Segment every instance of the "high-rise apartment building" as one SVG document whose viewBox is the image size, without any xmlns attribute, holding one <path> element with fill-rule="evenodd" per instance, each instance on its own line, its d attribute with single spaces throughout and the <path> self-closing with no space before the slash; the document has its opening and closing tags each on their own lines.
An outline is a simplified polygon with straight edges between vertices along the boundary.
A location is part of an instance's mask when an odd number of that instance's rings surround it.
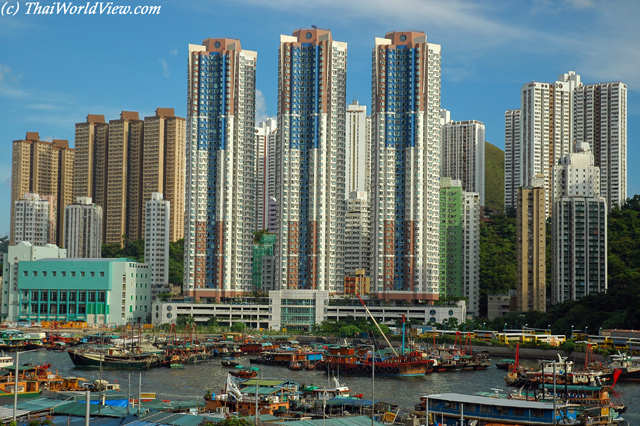
<svg viewBox="0 0 640 426">
<path fill-rule="evenodd" d="M 507 110 L 505 113 L 505 149 L 504 172 L 504 207 L 505 211 L 510 208 L 516 209 L 517 204 L 517 190 L 521 186 L 520 153 L 521 146 L 520 142 L 521 110 Z"/>
<path fill-rule="evenodd" d="M 475 120 L 468 121 L 451 121 L 445 124 L 442 129 L 441 166 L 441 176 L 460 180 L 464 191 L 469 192 L 477 192 L 480 196 L 480 202 L 484 207 L 485 197 L 485 127 L 483 123 Z"/>
<path fill-rule="evenodd" d="M 106 243 L 121 243 L 124 235 L 133 241 L 144 237 L 144 220 L 145 202 L 151 199 L 151 192 L 162 192 L 173 210 L 170 237 L 173 242 L 184 236 L 185 118 L 176 117 L 173 108 L 157 108 L 155 116 L 140 118 L 138 113 L 133 111 L 122 111 L 119 119 L 106 122 L 103 115 L 88 115 L 86 122 L 76 124 L 75 134 L 77 157 L 75 172 L 74 193 L 76 197 L 91 197 L 95 203 L 103 208 L 103 238 Z"/>
<path fill-rule="evenodd" d="M 467 312 L 474 315 L 479 315 L 479 240 L 480 198 L 478 193 L 463 191 L 461 180 L 453 180 L 449 177 L 442 177 L 440 181 L 440 288 L 439 293 L 441 298 L 450 297 L 463 298 L 467 300 Z"/>
<path fill-rule="evenodd" d="M 275 255 L 277 265 L 276 284 L 277 289 L 309 289 L 340 292 L 343 285 L 343 246 L 345 211 L 345 149 L 347 44 L 333 40 L 330 30 L 313 28 L 295 30 L 292 36 L 281 35 L 278 65 L 278 102 L 277 181 L 278 230 Z"/>
<path fill-rule="evenodd" d="M 345 225 L 344 250 L 344 276 L 353 276 L 357 270 L 362 270 L 364 275 L 369 277 L 371 272 L 371 206 L 369 195 L 366 191 L 350 192 L 347 207 Z"/>
<path fill-rule="evenodd" d="M 461 180 L 453 180 L 449 177 L 442 177 L 440 185 L 440 268 L 439 273 L 440 283 L 439 294 L 441 298 L 454 297 L 463 297 L 463 242 L 464 238 L 463 231 L 463 192 Z"/>
<path fill-rule="evenodd" d="M 546 199 L 545 206 L 547 217 L 551 212 L 551 179 L 553 168 L 559 159 L 571 151 L 572 147 L 572 103 L 573 89 L 581 84 L 579 76 L 574 73 L 560 75 L 556 83 L 545 83 L 533 82 L 525 84 L 521 91 L 521 133 L 520 152 L 521 156 L 520 167 L 521 186 L 531 186 L 534 178 L 543 176 Z"/>
<path fill-rule="evenodd" d="M 255 228 L 255 166 L 255 85 L 257 52 L 242 50 L 239 39 L 209 38 L 200 45 L 189 44 L 187 143 L 185 261 L 184 294 L 197 298 L 222 298 L 240 296 L 246 291 L 252 291 L 252 270 L 253 232 Z"/>
<path fill-rule="evenodd" d="M 256 161 L 255 165 L 256 171 L 255 183 L 256 189 L 256 230 L 267 230 L 269 221 L 268 215 L 269 207 L 269 198 L 275 197 L 276 159 L 276 145 L 277 129 L 276 120 L 270 118 L 265 121 L 257 124 L 256 131 L 256 150 L 255 157 Z"/>
<path fill-rule="evenodd" d="M 52 196 L 56 208 L 53 220 L 55 224 L 55 241 L 60 247 L 64 241 L 64 208 L 73 202 L 74 166 L 75 151 L 69 147 L 67 140 L 54 140 L 50 142 L 41 141 L 38 132 L 27 132 L 25 139 L 13 141 L 11 188 L 11 230 L 15 229 L 15 209 L 16 201 L 23 197 L 25 193 L 37 193 L 41 198 Z M 12 234 L 10 240 L 12 245 L 18 242 Z"/>
<path fill-rule="evenodd" d="M 170 202 L 163 199 L 163 194 L 154 192 L 150 194 L 151 200 L 146 202 L 145 211 L 145 249 L 144 262 L 149 266 L 151 273 L 151 282 L 152 289 L 165 286 L 169 281 L 169 251 L 171 215 L 171 211 Z"/>
<path fill-rule="evenodd" d="M 545 178 L 541 176 L 532 180 L 532 186 L 518 187 L 517 198 L 517 238 L 516 245 L 517 279 L 516 310 L 520 312 L 537 311 L 546 312 L 546 211 Z"/>
<path fill-rule="evenodd" d="M 157 193 L 162 194 L 163 200 L 169 203 L 170 209 L 170 225 L 168 233 L 169 241 L 176 241 L 184 237 L 185 183 L 185 141 L 186 131 L 184 118 L 176 116 L 173 108 L 157 108 L 155 116 L 144 117 L 144 137 L 143 144 L 141 202 L 142 211 L 141 224 L 145 224 L 144 203 L 153 199 L 152 194 Z"/>
<path fill-rule="evenodd" d="M 38 194 L 26 193 L 23 198 L 15 202 L 13 207 L 14 215 L 14 226 L 11 232 L 12 237 L 18 242 L 26 241 L 30 243 L 34 246 L 43 246 L 47 244 L 55 244 L 56 240 L 56 222 L 55 224 L 56 210 L 55 197 L 50 195 L 41 197 Z"/>
<path fill-rule="evenodd" d="M 589 143 L 595 161 L 594 165 L 600 169 L 600 195 L 607 200 L 609 208 L 623 205 L 626 201 L 627 195 L 627 85 L 619 82 L 583 85 L 575 90 L 574 101 L 574 115 L 575 119 L 574 136 L 574 141 L 583 141 Z"/>
<path fill-rule="evenodd" d="M 376 38 L 373 51 L 372 134 L 372 250 L 372 291 L 380 298 L 402 300 L 437 300 L 439 284 L 439 191 L 441 135 L 440 112 L 440 45 L 428 43 L 423 32 L 399 31 L 389 33 L 383 38 Z"/>
<path fill-rule="evenodd" d="M 131 240 L 138 240 L 141 236 L 141 229 L 140 224 L 142 207 L 141 202 L 142 172 L 141 168 L 144 131 L 144 122 L 140 120 L 138 112 L 128 111 L 122 111 L 120 119 L 109 121 L 106 170 L 106 193 L 104 209 L 105 243 L 118 243 L 122 244 L 125 236 Z"/>
<path fill-rule="evenodd" d="M 563 157 L 554 170 L 554 209 L 552 235 L 552 304 L 560 303 L 566 300 L 575 300 L 586 295 L 599 293 L 607 291 L 607 200 L 600 195 L 601 177 L 588 143 L 579 141 L 576 145 L 576 152 Z"/>
<path fill-rule="evenodd" d="M 65 217 L 65 246 L 68 258 L 101 258 L 102 238 L 102 233 L 103 229 L 102 225 L 103 217 L 102 207 L 92 203 L 91 197 L 77 197 L 76 203 L 67 206 Z"/>
<path fill-rule="evenodd" d="M 360 105 L 356 99 L 347 106 L 346 115 L 346 192 L 347 196 L 353 192 L 369 191 L 370 181 L 370 161 L 371 149 L 370 133 L 369 129 L 371 120 L 367 120 L 367 113 L 366 106 Z"/>
<path fill-rule="evenodd" d="M 626 167 L 627 123 L 627 86 L 620 82 L 583 85 L 578 75 L 571 71 L 561 75 L 554 84 L 534 82 L 523 85 L 521 92 L 521 110 L 507 111 L 505 118 L 505 207 L 511 207 L 518 187 L 531 185 L 531 180 L 540 175 L 544 176 L 547 195 L 546 208 L 548 216 L 553 208 L 551 199 L 553 184 L 551 180 L 553 168 L 564 155 L 574 152 L 576 141 L 588 141 L 595 157 L 595 166 L 600 167 L 602 195 L 607 199 L 610 207 L 623 204 L 626 200 L 626 190 L 627 171 Z"/>
<path fill-rule="evenodd" d="M 463 192 L 463 233 L 464 237 L 463 242 L 463 271 L 464 297 L 468 299 L 467 312 L 479 317 L 480 303 L 480 262 L 479 258 L 480 250 L 480 212 L 481 208 L 480 195 L 474 192 Z"/>
<path fill-rule="evenodd" d="M 254 242 L 253 251 L 253 281 L 254 291 L 261 292 L 265 292 L 273 289 L 272 286 L 272 274 L 271 276 L 271 280 L 268 285 L 263 286 L 263 283 L 269 280 L 263 281 L 264 264 L 263 259 L 267 258 L 267 261 L 273 262 L 274 248 L 277 237 L 273 234 L 262 234 L 257 242 Z"/>
</svg>

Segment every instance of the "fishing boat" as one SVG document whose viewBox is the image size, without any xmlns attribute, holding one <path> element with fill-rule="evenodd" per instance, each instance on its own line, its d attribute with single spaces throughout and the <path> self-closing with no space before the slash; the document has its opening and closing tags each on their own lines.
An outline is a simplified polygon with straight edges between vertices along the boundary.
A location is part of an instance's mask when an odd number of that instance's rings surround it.
<svg viewBox="0 0 640 426">
<path fill-rule="evenodd" d="M 233 359 L 235 358 L 230 357 L 229 357 L 222 358 L 221 363 L 221 365 L 224 367 L 233 367 L 231 368 L 238 366 L 239 364 L 238 362 Z"/>
<path fill-rule="evenodd" d="M 234 377 L 242 379 L 247 379 L 256 378 L 257 374 L 260 369 L 257 367 L 244 368 L 242 365 L 237 365 L 234 370 L 228 372 Z"/>
<path fill-rule="evenodd" d="M 585 424 L 582 419 L 579 419 L 575 407 L 567 404 L 557 404 L 546 402 L 527 401 L 454 393 L 443 393 L 424 396 L 420 399 L 424 402 L 425 413 L 429 420 L 429 424 L 483 426 L 505 426 L 509 425 L 528 426 L 560 425 L 564 426 Z"/>
<path fill-rule="evenodd" d="M 170 368 L 175 369 L 180 369 L 184 367 L 184 366 L 181 362 L 181 360 L 179 356 L 173 356 L 171 359 L 169 364 Z"/>
<path fill-rule="evenodd" d="M 13 366 L 14 362 L 14 359 L 10 356 L 9 356 L 2 354 L 2 356 L 0 356 L 0 369 L 4 369 L 2 368 Z"/>
<path fill-rule="evenodd" d="M 558 354 L 558 361 L 543 361 L 541 370 L 518 370 L 512 369 L 505 378 L 507 386 L 526 387 L 537 387 L 545 383 L 549 384 L 554 382 L 560 385 L 587 385 L 592 386 L 605 384 L 611 377 L 613 373 L 612 371 L 578 370 L 573 370 L 574 363 L 562 357 Z"/>
<path fill-rule="evenodd" d="M 109 369 L 147 369 L 160 366 L 162 362 L 159 352 L 132 352 L 110 346 L 108 347 L 91 346 L 71 349 L 67 351 L 72 361 L 75 366 Z"/>
<path fill-rule="evenodd" d="M 495 363 L 497 369 L 508 370 L 510 366 L 515 364 L 515 359 L 508 358 L 506 359 L 502 359 Z"/>
<path fill-rule="evenodd" d="M 28 364 L 24 364 L 18 368 L 18 384 L 17 389 L 19 398 L 31 398 L 36 397 L 44 390 L 62 390 L 64 379 L 56 373 L 49 371 L 51 364 L 34 365 Z M 16 374 L 16 365 L 4 368 L 0 375 L 0 397 L 13 395 L 14 393 Z"/>
</svg>

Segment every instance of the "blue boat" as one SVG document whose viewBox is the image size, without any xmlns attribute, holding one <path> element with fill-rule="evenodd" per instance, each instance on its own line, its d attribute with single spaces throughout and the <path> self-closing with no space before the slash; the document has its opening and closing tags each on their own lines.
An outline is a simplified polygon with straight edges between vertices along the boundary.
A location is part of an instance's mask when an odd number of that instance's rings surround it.
<svg viewBox="0 0 640 426">
<path fill-rule="evenodd" d="M 576 414 L 575 406 L 545 402 L 526 401 L 453 393 L 427 395 L 422 398 L 426 403 L 426 412 L 429 419 L 429 425 L 466 426 L 505 426 L 509 425 L 528 426 L 559 425 L 557 426 L 580 425 L 585 424 Z"/>
</svg>

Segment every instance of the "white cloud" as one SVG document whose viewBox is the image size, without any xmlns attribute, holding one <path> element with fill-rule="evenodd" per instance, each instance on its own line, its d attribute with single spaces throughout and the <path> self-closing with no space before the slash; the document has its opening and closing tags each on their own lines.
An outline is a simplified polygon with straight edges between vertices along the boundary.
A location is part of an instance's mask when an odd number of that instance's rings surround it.
<svg viewBox="0 0 640 426">
<path fill-rule="evenodd" d="M 166 59 L 158 59 L 158 61 L 161 65 L 163 69 L 163 73 L 166 78 L 169 78 L 170 76 L 170 71 L 168 63 L 164 60 Z"/>
<path fill-rule="evenodd" d="M 16 75 L 11 68 L 5 65 L 0 64 L 0 95 L 15 98 L 19 98 L 23 97 L 27 94 L 19 88 L 20 77 Z"/>
<path fill-rule="evenodd" d="M 170 55 L 172 56 L 176 56 L 178 54 L 178 50 L 176 49 L 174 49 L 170 51 Z"/>
<path fill-rule="evenodd" d="M 255 109 L 255 118 L 256 124 L 260 122 L 265 121 L 268 117 L 268 110 L 265 98 L 261 90 L 256 90 Z"/>
</svg>

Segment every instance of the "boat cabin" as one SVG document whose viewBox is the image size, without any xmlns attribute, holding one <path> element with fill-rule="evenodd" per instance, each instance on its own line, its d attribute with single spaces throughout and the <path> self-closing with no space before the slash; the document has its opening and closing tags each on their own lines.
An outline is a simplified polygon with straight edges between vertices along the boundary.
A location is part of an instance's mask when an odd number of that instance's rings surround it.
<svg viewBox="0 0 640 426">
<path fill-rule="evenodd" d="M 581 424 L 574 407 L 564 404 L 558 404 L 554 407 L 554 403 L 516 400 L 454 393 L 432 394 L 424 397 L 427 402 L 427 407 L 425 411 L 432 421 L 445 425 L 458 425 L 465 420 L 470 421 L 500 423 L 527 426 L 550 425 L 577 425 Z"/>
</svg>

